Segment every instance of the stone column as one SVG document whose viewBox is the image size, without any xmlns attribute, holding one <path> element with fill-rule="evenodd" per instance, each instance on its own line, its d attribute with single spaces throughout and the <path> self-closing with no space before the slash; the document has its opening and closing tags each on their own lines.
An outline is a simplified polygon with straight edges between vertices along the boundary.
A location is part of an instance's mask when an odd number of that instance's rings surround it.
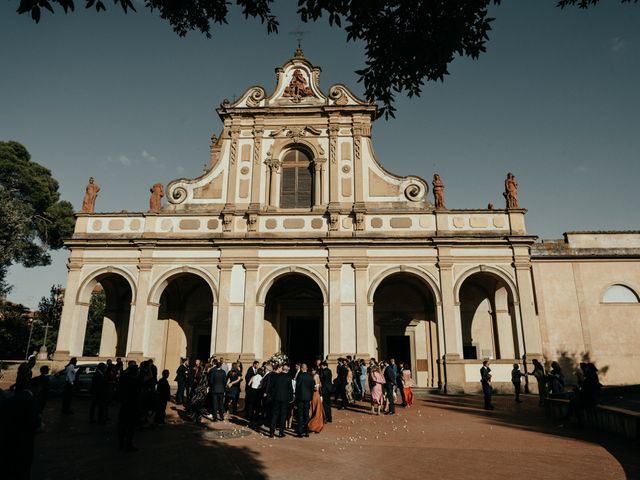
<svg viewBox="0 0 640 480">
<path fill-rule="evenodd" d="M 368 278 L 368 264 L 364 263 L 354 263 L 355 273 L 355 289 L 356 311 L 356 357 L 363 358 L 368 358 L 373 356 L 373 315 L 369 316 L 369 305 L 367 296 Z"/>
<path fill-rule="evenodd" d="M 354 182 L 354 202 L 356 205 L 360 205 L 364 203 L 364 179 L 369 177 L 365 173 L 363 167 L 362 151 L 363 139 L 363 135 L 366 134 L 369 129 L 363 124 L 354 124 L 353 129 L 354 170 L 353 174 Z"/>
<path fill-rule="evenodd" d="M 444 340 L 445 350 L 444 354 L 445 376 L 445 389 L 449 394 L 464 391 L 465 376 L 464 365 L 460 363 L 462 356 L 462 338 L 459 305 L 455 298 L 453 274 L 453 261 L 449 247 L 440 247 L 438 263 L 442 297 L 442 311 L 444 331 Z"/>
<path fill-rule="evenodd" d="M 215 350 L 212 354 L 227 354 L 227 349 L 229 337 L 230 292 L 233 264 L 229 263 L 221 263 L 219 266 L 220 271 L 219 278 L 219 295 L 217 313 Z"/>
<path fill-rule="evenodd" d="M 146 348 L 147 330 L 149 310 L 147 303 L 149 294 L 152 269 L 151 256 L 152 252 L 151 248 L 143 248 L 141 252 L 140 262 L 138 266 L 139 271 L 138 275 L 135 298 L 132 303 L 130 321 L 130 325 L 127 346 L 127 356 L 131 358 L 136 358 L 140 359 L 146 355 Z"/>
<path fill-rule="evenodd" d="M 242 344 L 241 361 L 247 364 L 257 358 L 258 348 L 256 325 L 258 321 L 257 316 L 256 299 L 258 275 L 258 263 L 244 263 L 245 272 L 245 289 L 243 319 L 243 325 Z"/>
<path fill-rule="evenodd" d="M 339 202 L 339 160 L 337 144 L 338 144 L 338 135 L 341 127 L 338 124 L 332 123 L 335 119 L 330 117 L 329 134 L 329 207 L 338 206 Z"/>
<path fill-rule="evenodd" d="M 270 159 L 265 162 L 269 170 L 269 199 L 268 203 L 269 207 L 273 209 L 277 208 L 278 203 L 277 176 L 281 163 L 278 159 Z"/>
<path fill-rule="evenodd" d="M 531 267 L 527 246 L 526 250 L 516 252 L 514 263 L 518 292 L 520 311 L 522 324 L 524 347 L 527 358 L 540 358 L 542 355 L 542 349 L 540 328 L 535 310 L 534 303 L 533 287 L 531 279 Z M 522 254 L 526 251 L 526 256 Z"/>
<path fill-rule="evenodd" d="M 89 304 L 75 302 L 79 293 L 81 274 L 81 262 L 77 260 L 73 261 L 70 259 L 68 266 L 68 273 L 65 294 L 65 299 L 62 310 L 56 349 L 54 356 L 56 360 L 64 361 L 68 360 L 70 356 L 77 356 L 82 354 L 82 350 L 78 353 L 74 345 L 74 338 L 79 332 L 79 321 L 84 315 L 85 323 Z M 74 252 L 70 253 L 73 257 Z"/>
<path fill-rule="evenodd" d="M 331 262 L 326 265 L 329 270 L 329 315 L 328 319 L 329 325 L 329 337 L 328 354 L 332 359 L 342 354 L 342 344 L 341 311 L 341 275 L 342 263 Z"/>
<path fill-rule="evenodd" d="M 261 202 L 260 193 L 262 181 L 262 136 L 264 132 L 262 123 L 263 119 L 259 117 L 256 117 L 255 124 L 253 131 L 254 138 L 253 159 L 252 172 L 251 197 L 249 209 L 252 211 L 259 211 Z"/>
<path fill-rule="evenodd" d="M 235 197 L 236 195 L 237 171 L 237 159 L 238 141 L 240 134 L 240 127 L 236 126 L 231 128 L 230 132 L 231 138 L 230 154 L 228 176 L 228 180 L 227 195 L 225 207 L 226 211 L 235 207 L 236 201 Z"/>
<path fill-rule="evenodd" d="M 323 197 L 322 193 L 323 189 L 323 175 L 324 165 L 327 160 L 319 158 L 314 160 L 314 207 L 320 207 L 323 203 Z"/>
</svg>

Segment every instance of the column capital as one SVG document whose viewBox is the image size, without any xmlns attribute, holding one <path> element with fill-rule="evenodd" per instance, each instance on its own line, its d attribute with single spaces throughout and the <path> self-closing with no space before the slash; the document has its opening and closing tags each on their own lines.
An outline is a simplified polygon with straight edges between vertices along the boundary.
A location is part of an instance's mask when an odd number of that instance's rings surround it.
<svg viewBox="0 0 640 480">
<path fill-rule="evenodd" d="M 257 263 L 250 262 L 246 262 L 243 264 L 246 271 L 257 271 L 260 265 L 260 264 L 256 262 Z"/>
<path fill-rule="evenodd" d="M 365 262 L 355 262 L 351 264 L 353 265 L 353 267 L 356 271 L 360 271 L 367 270 L 369 266 L 369 264 Z"/>
<path fill-rule="evenodd" d="M 222 271 L 231 271 L 234 265 L 233 263 L 223 262 L 225 263 L 222 262 L 217 265 L 217 267 Z"/>
<path fill-rule="evenodd" d="M 342 268 L 342 262 L 341 262 L 329 261 L 331 262 L 327 262 L 326 267 L 330 270 L 337 270 Z"/>
</svg>

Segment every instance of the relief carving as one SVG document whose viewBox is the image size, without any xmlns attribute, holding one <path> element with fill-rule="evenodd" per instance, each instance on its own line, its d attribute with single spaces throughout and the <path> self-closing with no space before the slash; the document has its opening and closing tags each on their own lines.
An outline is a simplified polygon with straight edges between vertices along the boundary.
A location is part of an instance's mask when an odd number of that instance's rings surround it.
<svg viewBox="0 0 640 480">
<path fill-rule="evenodd" d="M 223 213 L 223 232 L 231 232 L 232 223 L 233 219 L 233 214 L 229 213 L 225 213 L 224 215 Z"/>
<path fill-rule="evenodd" d="M 248 215 L 247 224 L 247 230 L 250 232 L 255 232 L 257 229 L 258 214 L 250 214 Z"/>
<path fill-rule="evenodd" d="M 338 213 L 330 213 L 330 220 L 329 224 L 330 228 L 330 231 L 337 231 L 338 229 L 339 215 Z"/>
<path fill-rule="evenodd" d="M 305 97 L 313 96 L 313 92 L 308 85 L 307 80 L 305 76 L 300 69 L 295 69 L 291 80 L 288 86 L 284 89 L 283 96 L 286 97 L 291 97 L 293 101 L 299 100 L 300 98 Z"/>
</svg>

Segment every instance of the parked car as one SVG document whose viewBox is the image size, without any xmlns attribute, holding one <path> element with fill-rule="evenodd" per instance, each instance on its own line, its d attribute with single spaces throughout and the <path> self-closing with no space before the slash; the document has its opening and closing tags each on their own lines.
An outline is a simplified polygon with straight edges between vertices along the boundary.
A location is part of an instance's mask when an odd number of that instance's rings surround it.
<svg viewBox="0 0 640 480">
<path fill-rule="evenodd" d="M 84 364 L 77 365 L 76 380 L 76 392 L 88 393 L 91 385 L 92 376 L 96 369 L 98 364 L 96 363 L 90 363 Z M 66 379 L 64 370 L 62 370 L 50 376 L 50 394 L 55 395 L 61 395 L 64 389 Z"/>
</svg>

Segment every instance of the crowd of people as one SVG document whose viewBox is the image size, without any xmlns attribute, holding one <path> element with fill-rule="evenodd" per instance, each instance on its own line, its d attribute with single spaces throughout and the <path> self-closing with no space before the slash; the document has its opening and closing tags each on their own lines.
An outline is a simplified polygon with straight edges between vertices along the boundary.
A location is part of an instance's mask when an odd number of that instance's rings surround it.
<svg viewBox="0 0 640 480">
<path fill-rule="evenodd" d="M 292 429 L 299 437 L 308 436 L 309 432 L 320 433 L 325 423 L 332 422 L 332 399 L 339 409 L 349 408 L 357 402 L 365 402 L 367 393 L 371 403 L 371 414 L 384 412 L 393 415 L 399 398 L 404 406 L 410 407 L 413 401 L 411 369 L 402 362 L 396 364 L 393 358 L 379 363 L 372 359 L 368 362 L 348 356 L 344 358 L 338 358 L 335 378 L 326 360 L 318 359 L 311 365 L 300 363 L 290 365 L 286 359 L 271 360 L 263 362 L 256 361 L 245 371 L 239 359 L 229 364 L 222 358 L 211 357 L 206 363 L 196 359 L 192 364 L 188 359 L 183 359 L 176 372 L 177 390 L 175 400 L 177 404 L 184 404 L 186 418 L 197 423 L 205 418 L 213 422 L 223 420 L 227 414 L 238 415 L 238 406 L 241 389 L 246 393 L 242 415 L 251 427 L 257 430 L 266 428 L 270 436 L 275 436 L 276 429 L 281 437 L 286 429 Z"/>
<path fill-rule="evenodd" d="M 568 398 L 570 402 L 567 418 L 575 414 L 580 421 L 580 411 L 594 408 L 598 403 L 599 392 L 602 386 L 599 380 L 597 367 L 592 362 L 581 362 L 574 373 L 576 380 L 571 392 L 566 392 L 565 376 L 558 361 L 552 361 L 548 372 L 540 361 L 536 359 L 532 359 L 533 370 L 531 372 L 521 371 L 519 363 L 514 363 L 511 373 L 511 381 L 514 387 L 515 401 L 521 403 L 520 397 L 522 389 L 522 379 L 531 376 L 537 381 L 539 405 L 544 406 L 547 398 Z M 484 408 L 489 410 L 495 409 L 491 400 L 493 391 L 491 384 L 491 370 L 488 360 L 484 360 L 480 372 L 480 378 L 484 400 Z"/>
</svg>

